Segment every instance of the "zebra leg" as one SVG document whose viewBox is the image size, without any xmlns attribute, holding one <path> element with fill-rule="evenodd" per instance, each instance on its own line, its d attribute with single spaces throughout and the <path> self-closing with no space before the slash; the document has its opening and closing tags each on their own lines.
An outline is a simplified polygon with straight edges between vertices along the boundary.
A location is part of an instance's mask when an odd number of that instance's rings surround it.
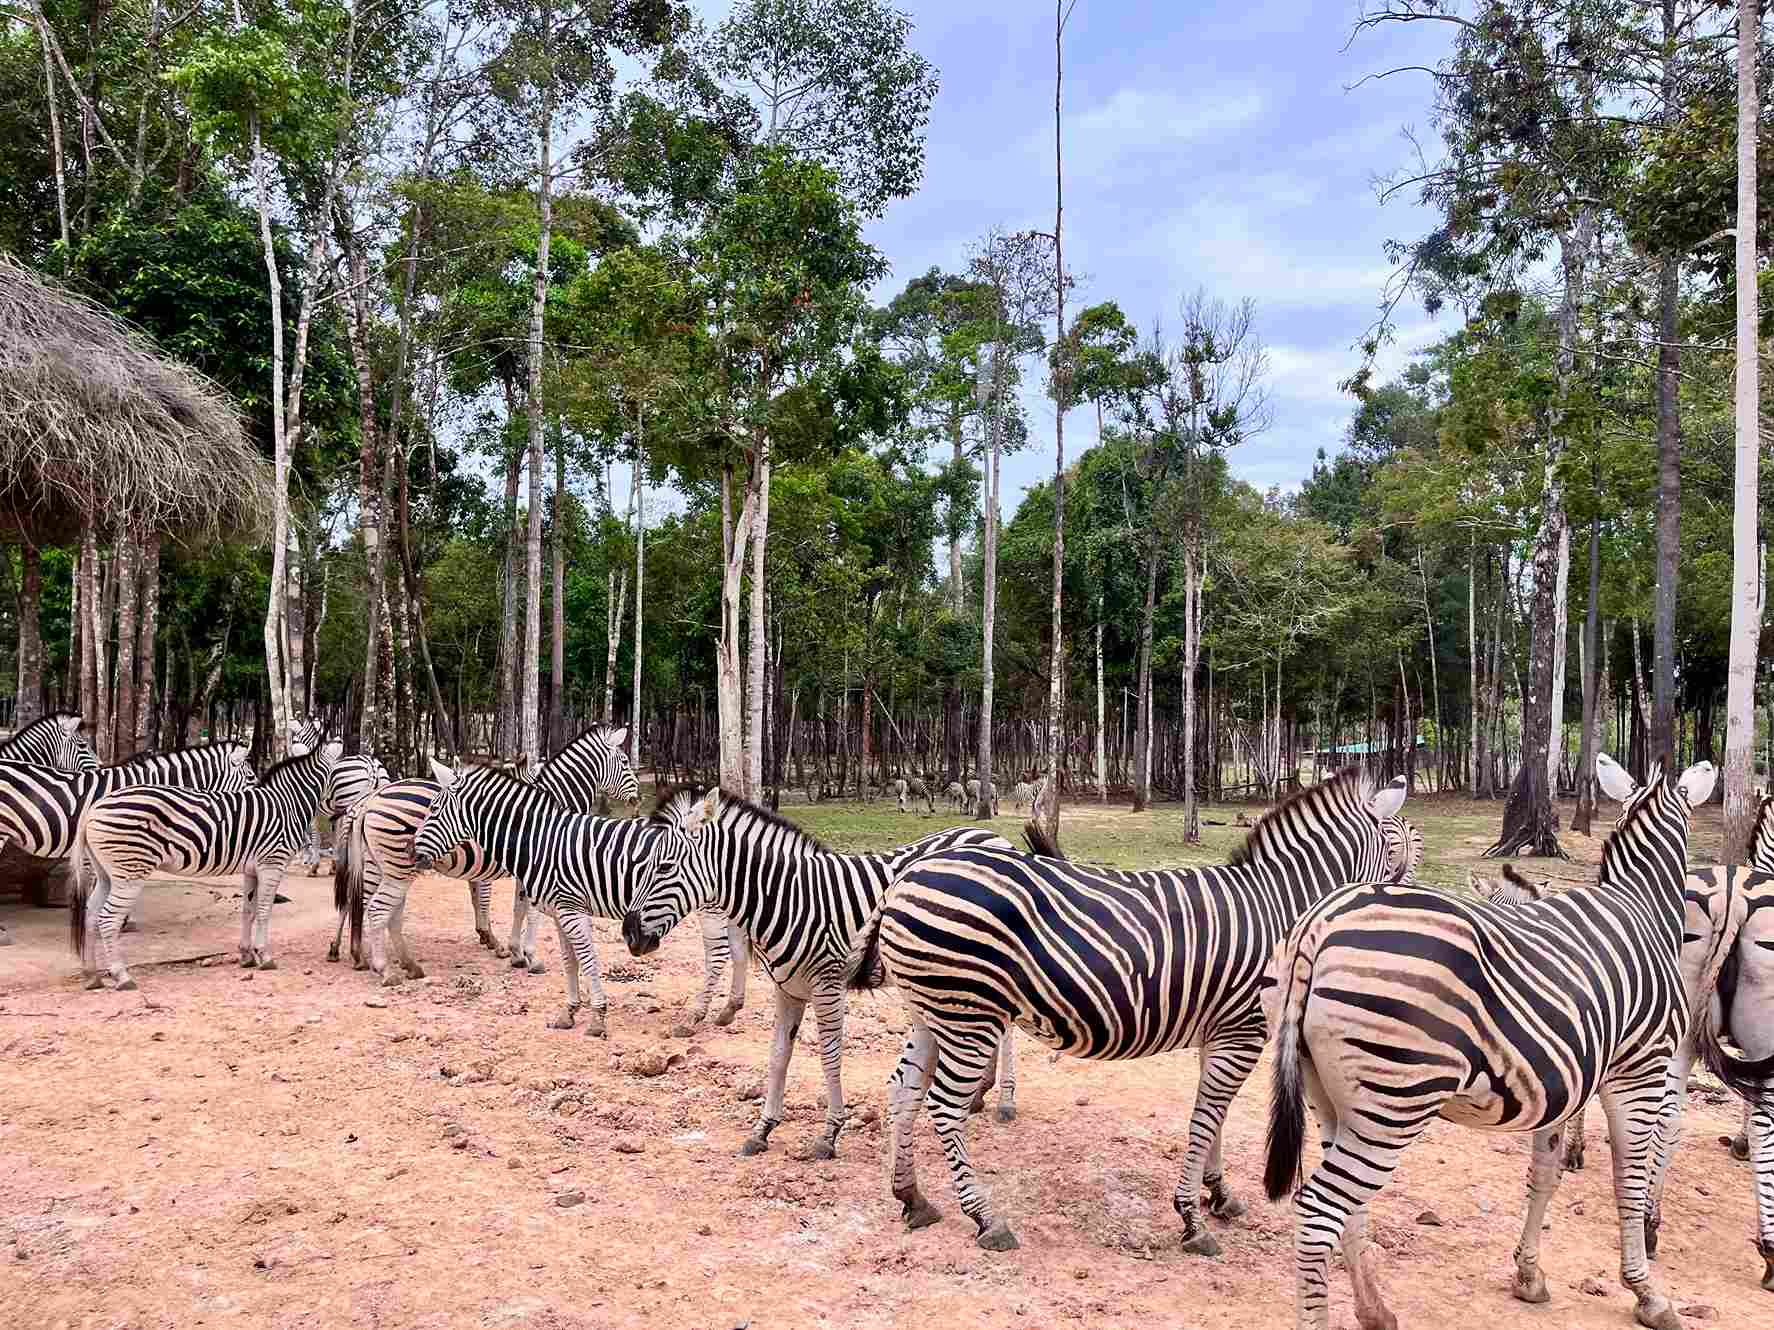
<svg viewBox="0 0 1774 1330">
<path fill-rule="evenodd" d="M 1200 1050 L 1201 1068 L 1197 1094 L 1190 1122 L 1190 1136 L 1183 1172 L 1173 1197 L 1173 1205 L 1184 1224 L 1182 1251 L 1205 1256 L 1218 1256 L 1221 1247 L 1200 1217 L 1199 1200 L 1204 1183 L 1210 1187 L 1215 1212 L 1227 1217 L 1243 1212 L 1230 1209 L 1237 1201 L 1224 1189 L 1223 1172 L 1208 1170 L 1209 1157 L 1216 1153 L 1218 1139 L 1231 1101 L 1247 1079 L 1261 1055 L 1263 1040 L 1261 1028 L 1254 1032 L 1241 1028 L 1214 1037 Z"/>
<path fill-rule="evenodd" d="M 698 911 L 698 919 L 703 943 L 705 960 L 703 982 L 699 992 L 685 1008 L 685 1017 L 688 1024 L 693 1027 L 703 1022 L 731 959 L 728 934 L 723 917 L 708 910 Z"/>
<path fill-rule="evenodd" d="M 1691 1039 L 1684 1039 L 1668 1067 L 1659 1113 L 1658 1130 L 1651 1158 L 1645 1217 L 1645 1246 L 1647 1259 L 1655 1259 L 1661 1218 L 1661 1202 L 1667 1171 L 1680 1140 L 1687 1088 L 1693 1061 L 1697 1051 Z"/>
<path fill-rule="evenodd" d="M 520 882 L 514 884 L 513 916 L 510 937 L 510 962 L 512 967 L 526 969 L 529 974 L 543 974 L 545 967 L 539 955 L 536 942 L 539 910 L 534 909 Z M 490 892 L 490 884 L 485 884 L 482 889 Z"/>
<path fill-rule="evenodd" d="M 567 1005 L 560 1016 L 548 1022 L 548 1029 L 570 1029 L 574 1026 L 576 1014 L 581 1004 L 579 981 L 579 970 L 577 958 L 557 914 L 556 921 L 561 948 L 562 965 L 567 991 Z"/>
<path fill-rule="evenodd" d="M 848 1115 L 842 1091 L 841 1076 L 845 999 L 841 979 L 835 979 L 815 990 L 813 1001 L 820 1046 L 820 1054 L 827 1092 L 826 1130 L 810 1146 L 804 1157 L 811 1160 L 833 1159 L 836 1155 L 835 1144 Z"/>
<path fill-rule="evenodd" d="M 1753 1159 L 1753 1177 L 1758 1213 L 1758 1228 L 1757 1251 L 1765 1261 L 1765 1272 L 1760 1284 L 1762 1289 L 1774 1293 L 1774 1101 L 1765 1098 L 1758 1104 L 1750 1105 L 1746 1130 Z M 1764 1095 L 1774 1093 L 1774 1085 L 1763 1082 Z"/>
<path fill-rule="evenodd" d="M 745 1003 L 750 957 L 749 938 L 741 928 L 730 919 L 724 919 L 732 968 L 729 975 L 729 996 L 725 1005 L 712 1019 L 713 1024 L 724 1027 L 731 1024 Z"/>
<path fill-rule="evenodd" d="M 1682 1330 L 1682 1319 L 1652 1280 L 1645 1252 L 1645 1219 L 1647 1192 L 1665 1076 L 1666 1058 L 1654 1069 L 1647 1069 L 1634 1080 L 1602 1085 L 1601 1096 L 1612 1140 L 1613 1176 L 1621 1233 L 1621 1279 L 1636 1297 L 1635 1318 L 1652 1330 Z"/>
<path fill-rule="evenodd" d="M 1221 1131 L 1215 1136 L 1208 1153 L 1203 1183 L 1208 1199 L 1208 1212 L 1217 1218 L 1228 1220 L 1241 1217 L 1248 1212 L 1247 1204 L 1227 1189 L 1224 1180 L 1223 1141 L 1223 1124 Z"/>
<path fill-rule="evenodd" d="M 933 1030 L 936 1040 L 936 1055 L 928 1098 L 930 1115 L 940 1141 L 963 1212 L 977 1224 L 976 1244 L 985 1250 L 1008 1251 L 1021 1246 L 1006 1222 L 993 1216 L 987 1196 L 970 1161 L 965 1136 L 969 1108 L 989 1065 L 993 1060 L 1005 1026 L 995 1024 L 956 1030 Z"/>
<path fill-rule="evenodd" d="M 760 1118 L 743 1144 L 740 1152 L 742 1156 L 753 1156 L 767 1151 L 769 1134 L 782 1120 L 786 1075 L 806 1005 L 806 999 L 792 996 L 779 985 L 776 989 L 777 1011 L 770 1057 L 765 1096 Z"/>
<path fill-rule="evenodd" d="M 137 878 L 112 879 L 109 891 L 97 918 L 96 927 L 104 968 L 110 973 L 116 991 L 133 991 L 137 986 L 127 971 L 119 939 L 123 923 L 138 903 L 144 880 Z"/>
<path fill-rule="evenodd" d="M 942 1214 L 918 1188 L 912 1134 L 928 1088 L 935 1055 L 935 1040 L 922 1018 L 914 1012 L 910 1029 L 900 1060 L 888 1083 L 887 1095 L 891 1142 L 889 1181 L 892 1194 L 902 1205 L 902 1218 L 909 1232 L 940 1222 Z"/>
<path fill-rule="evenodd" d="M 388 933 L 397 903 L 404 904 L 406 884 L 390 878 L 383 882 L 369 899 L 365 909 L 364 931 L 367 937 L 368 947 L 367 965 L 363 956 L 354 956 L 354 969 L 368 969 L 385 980 L 395 972 L 388 964 L 389 940 Z"/>
<path fill-rule="evenodd" d="M 600 966 L 593 936 L 591 915 L 580 912 L 562 912 L 556 919 L 564 956 L 571 954 L 577 975 L 582 975 L 590 989 L 590 1001 L 587 1005 L 587 1036 L 606 1038 L 608 1001 L 601 980 Z M 579 1006 L 575 992 L 573 999 L 575 1007 Z"/>
<path fill-rule="evenodd" d="M 1545 1280 L 1539 1265 L 1539 1247 L 1546 1211 L 1559 1184 L 1561 1173 L 1560 1153 L 1562 1134 L 1560 1127 L 1551 1127 L 1533 1132 L 1527 1203 L 1521 1236 L 1514 1253 L 1516 1268 L 1512 1289 L 1515 1297 L 1527 1303 L 1544 1303 L 1550 1299 Z"/>
<path fill-rule="evenodd" d="M 101 990 L 104 986 L 102 973 L 109 968 L 109 961 L 101 945 L 99 929 L 99 915 L 107 904 L 111 889 L 111 879 L 104 872 L 95 872 L 93 885 L 89 893 L 84 929 L 82 961 L 84 987 L 89 990 Z"/>
<path fill-rule="evenodd" d="M 507 959 L 510 954 L 509 946 L 500 940 L 493 931 L 490 916 L 491 882 L 471 884 L 471 890 L 476 891 L 477 933 L 481 945 L 492 952 L 497 959 Z M 527 914 L 527 901 L 520 886 L 514 880 L 513 905 L 514 921 Z M 485 926 L 485 932 L 481 932 L 482 922 Z"/>
<path fill-rule="evenodd" d="M 1382 1122 L 1360 1115 L 1333 1118 L 1328 1098 L 1320 1122 L 1335 1125 L 1334 1133 L 1326 1136 L 1321 1161 L 1294 1198 L 1297 1330 L 1328 1330 L 1328 1274 L 1330 1253 L 1353 1231 L 1355 1261 L 1347 1262 L 1361 1330 L 1396 1330 L 1397 1321 L 1384 1302 L 1366 1243 L 1366 1213 L 1368 1204 L 1390 1178 L 1403 1151 L 1421 1134 L 1425 1124 Z M 1310 1086 L 1315 1074 L 1308 1067 L 1303 1069 Z M 1313 1094 L 1316 1103 L 1323 1093 Z"/>
<path fill-rule="evenodd" d="M 1008 1123 L 1014 1121 L 1017 1115 L 1015 1104 L 1016 1078 L 1013 1050 L 1014 1028 L 1007 1027 L 1000 1041 L 998 1051 L 998 1104 L 995 1116 L 1000 1123 Z"/>
<path fill-rule="evenodd" d="M 407 899 L 404 894 L 394 902 L 388 918 L 389 963 L 385 963 L 382 982 L 384 986 L 397 986 L 400 982 L 399 971 L 404 971 L 407 977 L 422 978 L 426 974 L 409 945 L 404 933 L 404 912 Z"/>
<path fill-rule="evenodd" d="M 1564 1129 L 1563 1168 L 1572 1171 L 1582 1171 L 1585 1165 L 1586 1145 L 1585 1119 L 1587 1111 L 1587 1104 L 1568 1120 Z"/>
<path fill-rule="evenodd" d="M 259 886 L 257 866 L 248 866 L 243 873 L 243 885 L 241 901 L 239 949 L 239 965 L 251 969 L 255 963 L 253 952 L 253 930 L 256 917 L 254 908 Z"/>
<path fill-rule="evenodd" d="M 1730 1143 L 1730 1152 L 1733 1158 L 1739 1161 L 1748 1161 L 1751 1157 L 1751 1125 L 1754 1107 L 1750 1101 L 1744 1100 L 1742 1122 L 1739 1131 Z"/>
<path fill-rule="evenodd" d="M 259 865 L 260 878 L 256 896 L 256 917 L 254 923 L 253 950 L 254 961 L 259 969 L 268 971 L 277 969 L 277 964 L 272 955 L 269 940 L 269 927 L 277 891 L 285 874 L 288 860 Z"/>
</svg>

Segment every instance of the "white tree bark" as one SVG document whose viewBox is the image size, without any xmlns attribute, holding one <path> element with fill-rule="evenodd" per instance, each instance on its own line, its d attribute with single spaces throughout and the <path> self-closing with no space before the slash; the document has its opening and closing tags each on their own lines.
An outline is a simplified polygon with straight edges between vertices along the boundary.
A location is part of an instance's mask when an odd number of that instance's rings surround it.
<svg viewBox="0 0 1774 1330">
<path fill-rule="evenodd" d="M 635 530 L 636 556 L 634 580 L 634 630 L 629 741 L 631 762 L 638 773 L 641 759 L 643 648 L 644 554 L 645 530 L 645 489 L 644 408 L 637 406 L 636 429 L 636 450 L 634 480 L 637 498 Z"/>
<path fill-rule="evenodd" d="M 746 797 L 760 802 L 763 797 L 763 754 L 767 721 L 765 680 L 769 632 L 765 609 L 767 536 L 771 473 L 770 442 L 767 435 L 761 435 L 753 472 L 753 492 L 747 499 L 753 502 L 752 539 L 752 568 L 748 630 L 748 667 L 747 698 Z"/>
<path fill-rule="evenodd" d="M 756 494 L 749 483 L 737 521 L 732 519 L 732 474 L 730 465 L 722 470 L 722 494 L 723 565 L 721 599 L 721 628 L 717 643 L 717 707 L 720 759 L 720 783 L 726 790 L 745 794 L 746 769 L 742 729 L 744 698 L 740 659 L 739 600 L 750 539 Z"/>
<path fill-rule="evenodd" d="M 1551 727 L 1548 754 L 1548 787 L 1554 800 L 1558 797 L 1558 778 L 1563 750 L 1565 685 L 1567 665 L 1568 623 L 1568 590 L 1570 559 L 1570 526 L 1561 513 L 1555 599 L 1552 688 L 1550 697 Z"/>
<path fill-rule="evenodd" d="M 272 333 L 272 404 L 274 453 L 273 560 L 263 638 L 273 733 L 267 752 L 274 760 L 286 754 L 289 718 L 287 684 L 282 663 L 285 640 L 284 599 L 279 590 L 285 586 L 289 521 L 288 482 L 290 458 L 285 423 L 285 389 L 282 290 L 271 227 L 269 168 L 255 115 L 252 130 L 252 170 L 268 286 Z M 236 24 L 240 23 L 239 1 L 235 2 Z"/>
<path fill-rule="evenodd" d="M 1726 863 L 1745 863 L 1758 809 L 1753 794 L 1754 692 L 1760 623 L 1757 506 L 1759 467 L 1759 307 L 1757 281 L 1757 150 L 1759 110 L 1756 63 L 1759 50 L 1760 7 L 1756 0 L 1739 0 L 1737 70 L 1738 112 L 1736 254 L 1735 478 L 1733 516 L 1732 607 L 1728 659 L 1724 786 Z"/>
<path fill-rule="evenodd" d="M 542 532 L 545 485 L 543 450 L 545 411 L 543 392 L 543 347 L 552 216 L 552 116 L 554 101 L 552 77 L 544 76 L 538 130 L 538 240 L 528 338 L 528 520 L 526 538 L 525 648 L 520 707 L 521 750 L 534 770 L 541 760 L 539 675 L 541 638 L 542 567 Z M 552 10 L 545 5 L 542 18 L 544 48 L 552 58 L 550 23 Z"/>
<path fill-rule="evenodd" d="M 1104 728 L 1105 718 L 1103 637 L 1104 629 L 1102 618 L 1102 598 L 1099 593 L 1099 613 L 1095 633 L 1095 674 L 1096 708 L 1095 763 L 1096 784 L 1102 801 L 1107 802 L 1106 757 Z"/>
<path fill-rule="evenodd" d="M 992 734 L 994 689 L 994 645 L 999 499 L 999 468 L 1001 437 L 1001 374 L 1005 348 L 997 343 L 980 347 L 977 388 L 982 406 L 989 410 L 984 543 L 982 574 L 982 687 L 978 747 L 978 790 L 974 815 L 990 819 L 994 800 Z"/>
</svg>

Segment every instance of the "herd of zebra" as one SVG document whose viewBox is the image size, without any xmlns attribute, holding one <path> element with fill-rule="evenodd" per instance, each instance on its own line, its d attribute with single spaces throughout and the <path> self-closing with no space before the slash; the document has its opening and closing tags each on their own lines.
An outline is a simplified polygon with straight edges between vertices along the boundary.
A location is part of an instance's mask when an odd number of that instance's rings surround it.
<svg viewBox="0 0 1774 1330">
<path fill-rule="evenodd" d="M 423 973 L 402 926 L 407 893 L 420 870 L 465 879 L 481 944 L 537 973 L 536 916 L 556 923 L 567 999 L 552 1028 L 608 1029 L 592 921 L 617 918 L 630 952 L 646 956 L 691 912 L 699 915 L 706 956 L 692 1019 L 728 1024 L 741 1007 L 753 955 L 772 979 L 777 1015 L 762 1108 L 741 1152 L 762 1153 L 782 1120 L 786 1072 L 807 1003 L 813 1004 L 826 1091 L 825 1121 L 806 1154 L 832 1158 L 848 1115 L 840 1077 L 846 990 L 894 985 L 905 1001 L 910 1031 L 887 1087 L 891 1190 L 912 1230 L 941 1218 L 916 1178 L 911 1134 L 927 1106 L 962 1208 L 987 1250 L 1018 1246 L 969 1162 L 966 1125 L 995 1084 L 1001 1121 L 1016 1117 L 1011 1027 L 1078 1058 L 1125 1059 L 1196 1047 L 1201 1071 L 1175 1204 L 1186 1252 L 1217 1254 L 1213 1227 L 1246 1211 L 1224 1174 L 1221 1134 L 1230 1104 L 1271 1042 L 1274 1058 L 1264 1188 L 1273 1201 L 1293 1193 L 1297 1326 L 1325 1330 L 1330 1252 L 1341 1246 L 1362 1330 L 1393 1326 L 1370 1255 L 1368 1208 L 1407 1148 L 1438 1118 L 1482 1130 L 1532 1133 L 1532 1165 L 1512 1291 L 1531 1303 L 1549 1297 L 1538 1257 L 1543 1220 L 1563 1167 L 1582 1167 L 1582 1111 L 1598 1095 L 1609 1122 L 1624 1281 L 1642 1325 L 1677 1328 L 1682 1319 L 1652 1278 L 1662 1188 L 1696 1057 L 1746 1101 L 1740 1152 L 1752 1160 L 1763 1288 L 1774 1291 L 1774 801 L 1763 802 L 1750 866 L 1687 867 L 1689 820 L 1715 783 L 1710 763 L 1668 777 L 1659 763 L 1642 786 L 1604 757 L 1598 781 L 1624 807 L 1605 845 L 1598 882 L 1550 895 L 1513 872 L 1464 896 L 1417 885 L 1423 835 L 1402 817 L 1403 779 L 1376 790 L 1354 769 L 1293 795 L 1261 819 L 1223 867 L 1125 873 L 1070 862 L 1030 824 L 1028 853 L 983 826 L 948 827 L 888 853 L 837 853 L 777 814 L 718 789 L 677 789 L 646 818 L 598 816 L 606 801 L 639 809 L 624 731 L 594 726 L 536 769 L 433 762 L 433 779 L 392 781 L 372 757 L 344 757 L 310 725 L 291 731 L 290 757 L 255 777 L 240 745 L 209 745 L 98 768 L 73 716 L 45 717 L 0 749 L 0 837 L 40 857 L 74 857 L 71 931 L 88 987 L 134 988 L 118 938 L 150 872 L 243 877 L 240 964 L 271 968 L 270 906 L 293 858 L 313 854 L 317 813 L 334 826 L 334 896 L 354 961 L 391 985 Z M 492 935 L 489 884 L 507 875 L 517 882 L 509 944 Z M 1308 1104 L 1324 1147 L 1316 1168 L 1303 1169 Z"/>
</svg>

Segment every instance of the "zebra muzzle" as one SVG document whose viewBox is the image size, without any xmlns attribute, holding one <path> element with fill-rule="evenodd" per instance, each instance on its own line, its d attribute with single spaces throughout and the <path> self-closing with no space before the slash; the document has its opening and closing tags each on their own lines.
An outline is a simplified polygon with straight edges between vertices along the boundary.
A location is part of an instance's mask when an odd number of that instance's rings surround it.
<svg viewBox="0 0 1774 1330">
<path fill-rule="evenodd" d="M 647 933 L 642 926 L 639 914 L 631 910 L 624 917 L 622 930 L 624 939 L 632 955 L 639 957 L 647 955 L 657 950 L 661 940 L 659 935 Z"/>
<path fill-rule="evenodd" d="M 425 853 L 416 853 L 414 862 L 417 870 L 423 872 L 428 872 L 432 870 L 434 862 L 433 856 Z"/>
</svg>

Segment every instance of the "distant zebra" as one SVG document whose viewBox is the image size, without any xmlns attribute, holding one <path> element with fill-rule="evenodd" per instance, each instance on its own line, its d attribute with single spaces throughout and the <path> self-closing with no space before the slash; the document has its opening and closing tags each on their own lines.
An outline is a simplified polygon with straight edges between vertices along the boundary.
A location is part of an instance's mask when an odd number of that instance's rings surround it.
<svg viewBox="0 0 1774 1330">
<path fill-rule="evenodd" d="M 1353 768 L 1287 799 L 1261 821 L 1225 867 L 1122 873 L 1009 850 L 961 849 L 921 860 L 900 876 L 861 934 L 849 969 L 851 986 L 872 986 L 881 971 L 905 993 L 912 1031 L 887 1088 L 893 1135 L 892 1190 L 911 1229 L 935 1222 L 941 1215 L 918 1188 L 911 1133 L 926 1098 L 965 1214 L 977 1225 L 979 1246 L 1002 1251 L 1018 1245 L 1006 1222 L 995 1218 L 967 1155 L 965 1113 L 999 1036 L 1013 1023 L 1060 1052 L 1102 1060 L 1150 1056 L 1187 1046 L 1200 1048 L 1202 1064 L 1184 1168 L 1172 1201 L 1184 1225 L 1183 1250 L 1212 1256 L 1219 1246 L 1198 1212 L 1204 1186 L 1212 1214 L 1230 1219 L 1246 1208 L 1224 1186 L 1220 1137 L 1227 1108 L 1260 1057 L 1265 1039 L 1258 984 L 1277 939 L 1309 904 L 1345 883 L 1389 871 L 1403 874 L 1410 841 L 1386 830 L 1406 797 L 1402 778 L 1376 794 Z"/>
<path fill-rule="evenodd" d="M 967 811 L 971 812 L 978 804 L 980 781 L 976 778 L 969 778 L 965 783 L 965 791 L 967 807 Z M 1001 800 L 997 790 L 994 785 L 992 803 L 992 816 L 997 817 L 1000 813 Z"/>
<path fill-rule="evenodd" d="M 92 771 L 99 765 L 91 747 L 79 732 L 82 719 L 78 713 L 54 712 L 34 721 L 0 744 L 0 761 L 46 766 L 73 773 Z"/>
<path fill-rule="evenodd" d="M 1627 804 L 1604 848 L 1599 883 L 1506 910 L 1422 887 L 1361 884 L 1332 893 L 1306 910 L 1276 953 L 1265 982 L 1264 1011 L 1277 1040 L 1265 1186 L 1272 1200 L 1285 1195 L 1300 1176 L 1308 1095 L 1325 1136 L 1322 1161 L 1295 1195 L 1296 1318 L 1301 1330 L 1328 1327 L 1327 1273 L 1330 1252 L 1340 1241 L 1363 1326 L 1394 1324 L 1369 1258 L 1367 1204 L 1390 1177 L 1403 1151 L 1438 1117 L 1483 1130 L 1534 1132 L 1528 1206 L 1516 1259 L 1515 1296 L 1534 1303 L 1548 1300 L 1538 1254 L 1545 1211 L 1559 1180 L 1558 1128 L 1599 1089 L 1616 1149 L 1616 1200 L 1621 1219 L 1622 1280 L 1636 1294 L 1641 1324 L 1676 1330 L 1681 1320 L 1651 1279 L 1643 1248 L 1646 1190 L 1667 1065 L 1687 1022 L 1681 971 L 1684 860 L 1691 810 L 1708 796 L 1717 773 L 1703 762 L 1670 784 L 1659 762 L 1641 789 L 1612 762 L 1597 770 L 1602 790 Z M 1720 929 L 1709 966 L 1715 972 L 1728 938 Z"/>
<path fill-rule="evenodd" d="M 914 776 L 898 778 L 892 782 L 898 808 L 902 812 L 909 811 L 908 799 L 926 804 L 929 813 L 935 813 L 935 804 L 928 787 L 921 778 Z"/>
<path fill-rule="evenodd" d="M 1468 883 L 1474 894 L 1493 904 L 1505 906 L 1517 906 L 1545 899 L 1547 892 L 1544 884 L 1534 883 L 1514 869 L 1513 865 L 1506 863 L 1502 865 L 1502 877 L 1498 879 L 1482 878 L 1475 872 L 1469 872 Z"/>
<path fill-rule="evenodd" d="M 944 795 L 949 811 L 959 812 L 963 809 L 967 797 L 965 789 L 959 781 L 952 781 L 946 787 Z"/>
<path fill-rule="evenodd" d="M 411 845 L 418 870 L 429 871 L 464 846 L 472 846 L 497 870 L 515 877 L 531 908 L 553 917 L 559 933 L 568 1000 L 562 1015 L 549 1023 L 551 1028 L 572 1028 L 581 1006 L 581 971 L 592 992 L 586 1033 L 605 1037 L 607 1008 L 592 931 L 594 918 L 621 918 L 662 841 L 661 830 L 638 818 L 617 820 L 563 811 L 550 793 L 492 768 L 443 769 L 434 764 L 440 787 Z"/>
<path fill-rule="evenodd" d="M 665 835 L 647 884 L 637 892 L 623 923 L 623 935 L 633 955 L 649 955 L 690 910 L 717 908 L 750 936 L 776 987 L 777 1012 L 765 1097 L 759 1120 L 741 1150 L 746 1156 L 763 1152 L 782 1117 L 787 1068 L 807 1002 L 813 1001 L 827 1091 L 826 1128 L 810 1149 L 813 1158 L 830 1158 L 847 1115 L 840 1078 L 845 1004 L 844 979 L 853 937 L 901 871 L 929 855 L 966 845 L 1009 847 L 997 834 L 966 826 L 942 830 L 886 854 L 833 852 L 792 823 L 748 801 L 722 791 L 690 788 L 675 792 L 655 809 L 651 823 Z M 1002 1062 L 1000 1117 L 1014 1117 L 1014 1072 L 1008 1035 L 993 1044 Z"/>
<path fill-rule="evenodd" d="M 342 744 L 332 743 L 275 764 L 255 786 L 233 793 L 212 793 L 158 785 L 125 789 L 96 800 L 81 821 L 76 867 L 78 878 L 70 909 L 71 942 L 84 961 L 87 988 L 103 987 L 99 969 L 107 970 L 118 989 L 134 988 L 118 944 L 119 925 L 139 896 L 148 875 L 158 870 L 196 877 L 244 876 L 239 951 L 241 966 L 275 969 L 269 943 L 269 923 L 276 892 L 291 857 L 301 847 Z M 82 888 L 88 869 L 93 877 L 90 898 Z"/>
<path fill-rule="evenodd" d="M 310 827 L 309 840 L 302 859 L 312 875 L 317 874 L 319 862 L 326 852 L 320 841 L 317 824 L 319 816 L 325 815 L 331 824 L 334 844 L 332 852 L 336 866 L 339 847 L 343 842 L 342 824 L 348 812 L 374 792 L 389 782 L 390 777 L 384 765 L 372 755 L 359 754 L 340 758 L 334 766 L 323 794 L 315 825 Z M 339 939 L 336 934 L 331 958 L 336 959 Z"/>
<path fill-rule="evenodd" d="M 11 843 L 27 854 L 46 859 L 64 859 L 73 851 L 80 818 L 97 799 L 128 786 L 177 785 L 221 791 L 245 790 L 255 780 L 244 744 L 222 743 L 138 756 L 121 763 L 76 774 L 45 766 L 0 762 L 0 845 Z"/>
<path fill-rule="evenodd" d="M 1031 810 L 1036 796 L 1036 786 L 1024 780 L 1020 780 L 1013 786 L 1011 797 L 1014 814 L 1021 816 L 1027 816 Z"/>
</svg>

